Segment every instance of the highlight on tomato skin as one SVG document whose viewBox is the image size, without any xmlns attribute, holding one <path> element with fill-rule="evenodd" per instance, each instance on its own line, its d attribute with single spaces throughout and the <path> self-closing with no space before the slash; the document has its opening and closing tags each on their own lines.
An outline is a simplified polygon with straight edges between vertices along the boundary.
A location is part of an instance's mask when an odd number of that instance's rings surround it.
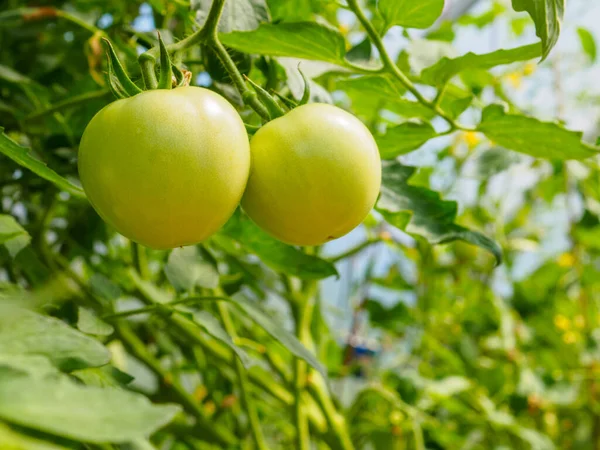
<svg viewBox="0 0 600 450">
<path fill-rule="evenodd" d="M 256 132 L 250 142 L 252 159 L 250 178 L 242 201 L 242 207 L 251 219 L 271 235 L 284 242 L 295 245 L 319 245 L 345 235 L 361 223 L 374 206 L 380 189 L 381 179 L 381 161 L 375 140 L 365 125 L 350 113 L 332 105 L 315 103 L 299 106 L 282 117 L 269 122 Z"/>
<path fill-rule="evenodd" d="M 250 164 L 249 142 L 243 122 L 235 109 L 221 96 L 204 88 L 194 87 L 182 87 L 171 90 L 153 90 L 113 102 L 96 114 L 85 130 L 79 150 L 78 168 L 83 187 L 93 207 L 103 219 L 125 237 L 151 248 L 165 249 L 194 244 L 204 240 L 220 229 L 234 212 L 241 198 L 247 181 Z"/>
</svg>

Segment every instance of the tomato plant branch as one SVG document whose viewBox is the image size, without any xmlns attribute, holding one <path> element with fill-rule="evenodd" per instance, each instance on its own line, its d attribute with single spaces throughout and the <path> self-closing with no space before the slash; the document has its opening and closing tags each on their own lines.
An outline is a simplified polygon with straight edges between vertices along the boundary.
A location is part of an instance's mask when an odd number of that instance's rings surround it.
<svg viewBox="0 0 600 450">
<path fill-rule="evenodd" d="M 242 399 L 248 418 L 253 439 L 257 449 L 264 450 L 268 448 L 265 442 L 260 423 L 253 400 L 249 391 L 250 391 L 247 373 L 242 363 L 237 355 L 233 355 L 235 369 L 238 377 Z M 219 302 L 217 306 L 224 328 L 234 341 L 238 337 L 227 306 L 225 303 Z"/>
<path fill-rule="evenodd" d="M 109 320 L 127 317 L 140 314 L 148 313 L 173 306 L 183 304 L 190 304 L 208 301 L 227 300 L 231 300 L 227 297 L 215 296 L 207 296 L 203 297 L 192 297 L 173 301 L 166 304 L 162 303 L 160 304 L 153 304 L 143 307 L 102 316 L 102 319 Z"/>
<path fill-rule="evenodd" d="M 329 258 L 329 262 L 335 263 L 355 255 L 358 253 L 371 246 L 381 242 L 381 239 L 369 239 L 356 246 L 352 248 L 345 252 L 333 257 Z"/>
<path fill-rule="evenodd" d="M 329 394 L 323 378 L 318 372 L 311 370 L 308 377 L 307 390 L 315 400 L 319 406 L 325 417 L 329 428 L 332 440 L 335 445 L 331 447 L 336 450 L 353 450 L 354 446 L 348 432 L 344 416 L 338 412 Z"/>
<path fill-rule="evenodd" d="M 0 19 L 9 18 L 13 16 L 21 16 L 24 21 L 32 21 L 46 19 L 61 18 L 78 26 L 90 32 L 90 33 L 99 35 L 102 37 L 106 37 L 106 33 L 95 26 L 88 23 L 77 16 L 68 12 L 52 7 L 25 7 L 12 10 L 5 11 L 0 14 Z"/>
<path fill-rule="evenodd" d="M 220 19 L 225 2 L 225 0 L 214 0 L 212 4 L 205 22 L 204 26 L 193 34 L 182 40 L 166 47 L 169 53 L 176 53 L 200 43 L 205 43 L 213 48 L 243 100 L 248 105 L 262 118 L 267 121 L 271 118 L 266 108 L 258 98 L 257 93 L 250 89 L 247 85 L 243 77 L 218 37 L 217 27 Z M 159 47 L 153 47 L 138 57 L 144 79 L 153 77 L 152 84 L 156 77 L 154 67 L 159 51 Z"/>
<path fill-rule="evenodd" d="M 136 269 L 140 274 L 143 279 L 149 279 L 150 275 L 148 266 L 146 249 L 139 244 L 134 242 L 130 242 L 131 248 L 131 253 L 133 264 Z"/>
<path fill-rule="evenodd" d="M 221 344 L 216 341 L 207 339 L 186 318 L 176 315 L 165 317 L 165 320 L 190 343 L 202 347 L 211 357 L 216 359 L 229 365 L 231 364 L 231 352 Z M 264 380 L 260 375 L 255 372 L 249 372 L 249 378 L 252 382 L 260 387 L 277 399 L 288 405 L 293 404 L 293 398 L 290 392 L 280 385 Z M 157 305 L 166 306 L 164 300 L 158 297 L 156 291 L 147 287 L 148 283 L 141 279 L 136 272 L 130 271 L 131 281 L 134 283 L 141 298 L 147 305 Z"/>
<path fill-rule="evenodd" d="M 24 118 L 25 121 L 37 119 L 71 107 L 77 106 L 77 105 L 89 102 L 89 101 L 106 97 L 110 94 L 110 89 L 102 89 L 94 91 L 88 92 L 81 95 L 75 96 L 54 104 L 48 108 L 36 111 L 30 114 Z"/>
<path fill-rule="evenodd" d="M 295 393 L 294 416 L 296 427 L 296 448 L 300 450 L 310 450 L 310 437 L 307 417 L 303 398 L 306 390 L 308 369 L 305 361 L 297 357 L 295 361 L 294 382 Z M 292 290 L 292 297 L 296 299 L 295 311 L 296 333 L 298 340 L 309 349 L 312 347 L 311 326 L 315 302 L 315 293 L 317 286 L 316 282 L 312 281 L 306 284 L 306 288 L 299 292 Z"/>
<path fill-rule="evenodd" d="M 384 67 L 388 71 L 422 104 L 433 111 L 442 118 L 454 129 L 458 129 L 467 130 L 468 128 L 458 123 L 444 111 L 439 105 L 442 93 L 439 99 L 432 101 L 427 100 L 419 91 L 412 82 L 407 75 L 402 72 L 390 57 L 380 35 L 364 13 L 357 0 L 347 0 L 348 6 L 352 10 L 367 33 L 367 34 L 377 49 Z"/>
<path fill-rule="evenodd" d="M 199 406 L 197 402 L 174 377 L 168 376 L 160 364 L 147 350 L 145 346 L 126 323 L 121 323 L 116 325 L 115 329 L 121 341 L 132 355 L 141 361 L 150 368 L 166 387 L 171 390 L 184 407 L 196 420 L 196 426 L 201 427 L 204 431 L 206 437 L 215 442 L 222 445 L 232 445 L 236 443 L 237 439 L 226 428 L 214 423 L 208 419 L 203 409 Z"/>
</svg>

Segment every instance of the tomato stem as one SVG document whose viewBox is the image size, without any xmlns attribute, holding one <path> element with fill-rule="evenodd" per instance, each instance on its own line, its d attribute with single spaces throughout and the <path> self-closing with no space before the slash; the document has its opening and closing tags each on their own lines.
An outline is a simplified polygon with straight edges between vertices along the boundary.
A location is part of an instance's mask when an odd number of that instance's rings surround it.
<svg viewBox="0 0 600 450">
<path fill-rule="evenodd" d="M 167 51 L 172 54 L 184 50 L 200 43 L 204 43 L 212 47 L 229 75 L 233 83 L 247 105 L 251 107 L 257 114 L 266 121 L 270 120 L 269 113 L 264 104 L 255 96 L 247 96 L 246 94 L 251 91 L 246 84 L 241 74 L 225 48 L 218 38 L 217 27 L 225 4 L 225 0 L 214 0 L 212 4 L 205 22 L 204 26 L 193 34 L 182 40 L 176 43 L 166 46 Z M 160 50 L 158 47 L 153 47 L 141 55 L 138 60 L 140 64 L 146 85 L 147 89 L 153 89 L 157 87 L 156 76 L 154 70 L 155 63 Z"/>
<path fill-rule="evenodd" d="M 244 405 L 255 445 L 258 450 L 267 450 L 268 448 L 265 442 L 257 412 L 252 398 L 250 392 L 250 388 L 248 379 L 248 375 L 245 368 L 237 355 L 233 355 L 234 363 L 235 368 L 239 383 L 243 405 Z M 238 337 L 228 309 L 228 305 L 220 301 L 217 306 L 223 325 L 226 331 L 234 341 Z"/>
<path fill-rule="evenodd" d="M 439 101 L 444 93 L 439 94 L 434 101 L 430 101 L 425 98 L 415 86 L 406 74 L 394 63 L 386 49 L 381 37 L 373 25 L 366 16 L 356 0 L 347 0 L 348 6 L 354 13 L 378 51 L 385 70 L 390 73 L 422 104 L 433 111 L 450 125 L 452 129 L 470 130 L 471 129 L 458 123 L 439 106 Z"/>
</svg>

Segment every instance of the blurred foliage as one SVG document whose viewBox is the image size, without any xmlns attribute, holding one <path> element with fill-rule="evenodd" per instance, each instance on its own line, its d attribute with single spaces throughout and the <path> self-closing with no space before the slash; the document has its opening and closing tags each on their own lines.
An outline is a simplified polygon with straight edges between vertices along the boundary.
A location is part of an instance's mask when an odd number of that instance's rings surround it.
<svg viewBox="0 0 600 450">
<path fill-rule="evenodd" d="M 0 449 L 171 449 L 252 448 L 253 427 L 245 395 L 251 399 L 268 448 L 296 448 L 294 414 L 298 402 L 308 418 L 311 440 L 318 449 L 600 449 L 600 191 L 597 147 L 568 130 L 560 65 L 573 72 L 587 70 L 597 57 L 593 32 L 580 27 L 577 54 L 553 53 L 537 67 L 541 45 L 522 45 L 543 23 L 512 11 L 511 2 L 495 1 L 430 27 L 442 12 L 443 1 L 427 0 L 426 15 L 411 9 L 421 1 L 364 1 L 375 30 L 389 33 L 395 63 L 436 105 L 422 103 L 389 73 L 375 72 L 381 63 L 363 31 L 343 2 L 329 0 L 228 0 L 220 35 L 242 73 L 290 100 L 300 100 L 303 88 L 297 62 L 311 82 L 311 101 L 338 103 L 365 121 L 375 134 L 385 163 L 385 181 L 377 208 L 352 237 L 317 250 L 291 247 L 270 239 L 238 211 L 222 231 L 199 246 L 165 252 L 141 249 L 114 232 L 94 212 L 77 185 L 77 143 L 90 117 L 112 100 L 105 81 L 106 61 L 100 38 L 109 37 L 136 83 L 142 81 L 136 56 L 157 44 L 155 28 L 168 44 L 194 33 L 212 2 L 200 0 L 64 0 L 28 2 L 6 0 L 0 6 L 0 160 Z M 193 83 L 217 91 L 237 106 L 246 123 L 259 126 L 260 118 L 246 107 L 211 49 L 198 45 L 179 55 L 178 64 L 194 73 Z M 463 28 L 480 34 L 496 26 L 511 42 L 486 54 L 456 55 L 452 44 Z M 528 103 L 519 92 L 550 82 L 556 108 Z M 306 389 L 296 390 L 298 360 L 309 363 Z M 551 49 L 562 14 L 547 29 L 544 54 Z M 584 91 L 579 98 L 567 99 L 577 107 L 598 103 Z M 532 6 L 554 2 L 513 1 L 514 6 L 532 13 Z M 309 305 L 309 334 L 298 330 Z M 460 130 L 452 125 L 454 120 L 469 124 Z"/>
</svg>

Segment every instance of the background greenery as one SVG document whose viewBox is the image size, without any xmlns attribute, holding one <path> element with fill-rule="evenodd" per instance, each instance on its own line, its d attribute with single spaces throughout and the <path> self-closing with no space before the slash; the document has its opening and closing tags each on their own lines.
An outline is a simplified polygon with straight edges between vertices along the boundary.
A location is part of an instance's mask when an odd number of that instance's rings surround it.
<svg viewBox="0 0 600 450">
<path fill-rule="evenodd" d="M 594 25 L 594 5 L 574 0 L 569 4 L 560 46 L 556 47 L 564 5 L 561 0 L 454 2 L 439 0 L 322 1 L 318 0 L 226 0 L 218 35 L 237 67 L 235 74 L 225 69 L 212 42 L 199 42 L 177 54 L 176 63 L 194 73 L 193 83 L 209 87 L 232 101 L 246 122 L 259 127 L 262 119 L 243 103 L 236 80 L 240 73 L 285 98 L 299 100 L 305 86 L 297 64 L 310 81 L 311 100 L 338 104 L 364 120 L 376 136 L 384 164 L 384 184 L 375 211 L 356 232 L 323 248 L 300 249 L 279 243 L 265 235 L 239 211 L 219 233 L 199 246 L 160 252 L 137 247 L 107 227 L 94 212 L 77 183 L 77 145 L 89 119 L 112 98 L 106 83 L 106 60 L 101 38 L 109 37 L 135 81 L 142 84 L 137 56 L 157 44 L 155 28 L 169 45 L 193 34 L 203 23 L 213 2 L 206 0 L 99 1 L 87 0 L 26 2 L 5 0 L 0 8 L 0 240 L 0 449 L 207 449 L 211 448 L 426 449 L 600 449 L 600 322 L 599 301 L 600 181 L 594 142 L 598 133 L 595 29 L 574 24 L 578 19 Z M 569 131 L 563 125 L 584 129 L 588 136 Z"/>
</svg>

